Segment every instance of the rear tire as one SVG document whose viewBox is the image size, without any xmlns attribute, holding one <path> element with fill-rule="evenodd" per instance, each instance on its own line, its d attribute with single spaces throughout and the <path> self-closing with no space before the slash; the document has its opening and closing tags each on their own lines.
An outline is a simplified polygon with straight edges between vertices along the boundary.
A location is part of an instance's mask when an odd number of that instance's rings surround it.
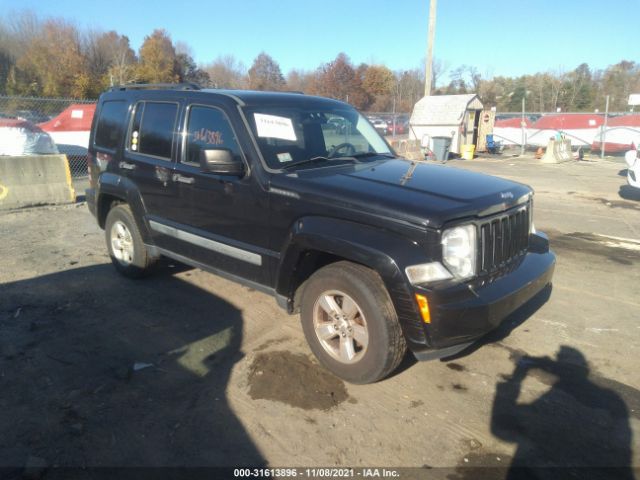
<svg viewBox="0 0 640 480">
<path fill-rule="evenodd" d="M 385 377 L 398 367 L 406 352 L 406 343 L 401 330 L 394 307 L 382 280 L 376 272 L 363 266 L 349 262 L 342 261 L 327 266 L 317 271 L 307 282 L 302 296 L 301 319 L 303 330 L 310 348 L 321 364 L 337 376 L 351 383 L 358 384 L 373 383 Z"/>
<path fill-rule="evenodd" d="M 149 255 L 129 206 L 125 204 L 121 204 L 112 208 L 107 215 L 105 225 L 105 234 L 107 246 L 111 260 L 117 271 L 128 278 L 139 278 L 149 274 L 158 259 Z"/>
</svg>

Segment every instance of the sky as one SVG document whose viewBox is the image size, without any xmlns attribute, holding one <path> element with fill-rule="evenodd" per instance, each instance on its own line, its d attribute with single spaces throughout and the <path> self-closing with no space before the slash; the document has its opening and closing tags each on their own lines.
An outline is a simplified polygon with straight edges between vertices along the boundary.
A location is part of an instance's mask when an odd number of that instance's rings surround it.
<svg viewBox="0 0 640 480">
<path fill-rule="evenodd" d="M 345 52 L 354 63 L 384 64 L 393 70 L 421 68 L 426 50 L 429 0 L 202 0 L 198 1 L 138 0 L 0 0 L 0 16 L 27 8 L 44 17 L 55 16 L 74 21 L 79 27 L 101 30 L 115 30 L 129 37 L 132 47 L 137 51 L 146 36 L 156 28 L 165 28 L 174 40 L 188 43 L 197 62 L 203 64 L 213 61 L 218 55 L 232 54 L 248 68 L 259 53 L 264 50 L 277 61 L 285 74 L 292 69 L 311 70 Z M 434 55 L 450 69 L 464 64 L 475 66 L 485 79 L 494 76 L 514 76 L 545 71 L 569 71 L 585 61 L 594 69 L 604 68 L 623 59 L 640 62 L 640 32 L 637 21 L 640 16 L 640 0 L 439 0 Z"/>
</svg>

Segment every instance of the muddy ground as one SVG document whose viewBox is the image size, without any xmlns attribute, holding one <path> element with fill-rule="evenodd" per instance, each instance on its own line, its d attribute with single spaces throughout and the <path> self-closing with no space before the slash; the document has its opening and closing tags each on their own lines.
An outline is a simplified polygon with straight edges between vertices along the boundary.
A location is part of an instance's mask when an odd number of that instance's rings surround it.
<svg viewBox="0 0 640 480">
<path fill-rule="evenodd" d="M 566 464 L 624 467 L 615 474 L 631 475 L 630 465 L 640 466 L 640 376 L 637 371 L 640 348 L 640 224 L 639 201 L 627 197 L 619 164 L 608 162 L 543 166 L 505 158 L 451 163 L 447 166 L 505 175 L 536 187 L 536 228 L 547 231 L 559 258 L 553 288 L 513 315 L 502 329 L 451 360 L 416 363 L 409 355 L 394 376 L 371 386 L 348 385 L 322 370 L 311 357 L 295 316 L 287 316 L 268 296 L 197 270 L 165 262 L 154 276 L 137 282 L 117 276 L 106 255 L 103 235 L 83 204 L 61 207 L 45 207 L 0 214 L 0 466 L 4 475 L 18 476 L 26 464 L 54 479 L 56 471 L 42 471 L 42 466 L 345 466 L 416 467 L 429 478 L 504 478 L 512 466 Z"/>
</svg>

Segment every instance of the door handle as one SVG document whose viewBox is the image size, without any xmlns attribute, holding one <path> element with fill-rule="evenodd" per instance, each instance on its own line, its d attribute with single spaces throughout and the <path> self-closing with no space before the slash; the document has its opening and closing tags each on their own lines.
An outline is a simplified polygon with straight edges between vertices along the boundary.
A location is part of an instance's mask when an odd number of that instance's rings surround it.
<svg viewBox="0 0 640 480">
<path fill-rule="evenodd" d="M 186 177 L 179 174 L 174 174 L 173 176 L 173 180 L 177 182 L 179 182 L 187 184 L 191 184 L 195 183 L 195 178 L 191 177 Z"/>
<path fill-rule="evenodd" d="M 120 162 L 119 163 L 119 167 L 122 169 L 130 170 L 134 170 L 136 167 L 136 165 L 135 164 L 122 161 Z"/>
</svg>

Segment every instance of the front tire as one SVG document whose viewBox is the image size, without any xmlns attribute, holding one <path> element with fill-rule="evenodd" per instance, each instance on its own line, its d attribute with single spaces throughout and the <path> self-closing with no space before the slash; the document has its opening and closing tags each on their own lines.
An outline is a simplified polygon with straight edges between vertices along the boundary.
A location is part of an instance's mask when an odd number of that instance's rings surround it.
<svg viewBox="0 0 640 480">
<path fill-rule="evenodd" d="M 372 383 L 385 377 L 395 370 L 406 353 L 406 346 L 392 301 L 379 275 L 371 269 L 350 262 L 342 261 L 327 266 L 317 271 L 308 281 L 303 292 L 301 310 L 301 320 L 304 333 L 310 348 L 321 364 L 337 376 L 351 383 L 358 384 Z"/>
<path fill-rule="evenodd" d="M 105 233 L 107 246 L 111 260 L 117 271 L 128 278 L 139 278 L 148 274 L 158 259 L 149 255 L 145 246 L 129 205 L 121 204 L 111 209 L 108 213 L 105 224 Z"/>
</svg>

